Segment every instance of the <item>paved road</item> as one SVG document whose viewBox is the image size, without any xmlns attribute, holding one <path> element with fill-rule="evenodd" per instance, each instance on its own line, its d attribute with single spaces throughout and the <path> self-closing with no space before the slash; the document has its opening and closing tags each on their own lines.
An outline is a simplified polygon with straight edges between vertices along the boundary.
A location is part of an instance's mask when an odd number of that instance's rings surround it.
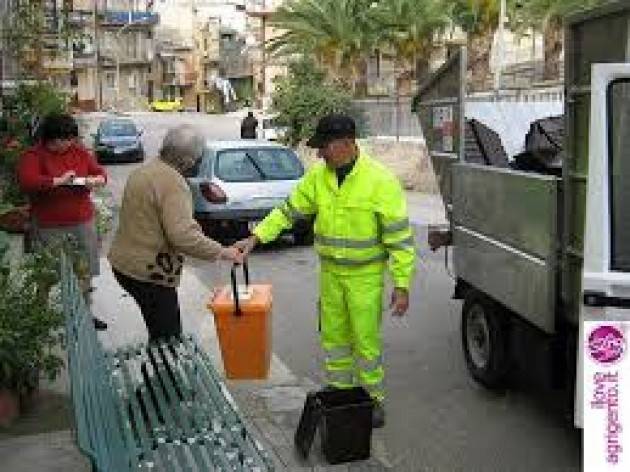
<svg viewBox="0 0 630 472">
<path fill-rule="evenodd" d="M 454 285 L 444 266 L 443 255 L 429 253 L 426 244 L 426 228 L 418 227 L 417 234 L 420 256 L 417 279 L 413 289 L 411 313 L 405 324 L 397 324 L 388 316 L 384 317 L 385 357 L 389 395 L 387 404 L 388 422 L 386 427 L 387 447 L 395 471 L 472 472 L 566 472 L 580 470 L 580 436 L 541 394 L 514 392 L 498 395 L 484 391 L 472 382 L 467 374 L 461 352 L 459 334 L 460 303 L 449 299 Z M 274 352 L 298 376 L 318 381 L 320 356 L 317 345 L 315 309 L 317 294 L 316 260 L 311 248 L 295 248 L 285 243 L 256 253 L 251 260 L 253 280 L 270 281 L 274 286 Z M 141 114 L 132 116 L 145 131 L 144 138 L 149 155 L 154 154 L 166 129 L 176 123 L 189 122 L 198 126 L 208 137 L 229 138 L 237 136 L 238 120 L 233 117 L 200 116 L 193 114 Z M 136 165 L 109 166 L 112 191 L 119 200 L 127 175 Z M 218 285 L 226 282 L 228 274 L 220 273 L 207 264 L 194 264 L 194 270 L 201 279 Z"/>
</svg>

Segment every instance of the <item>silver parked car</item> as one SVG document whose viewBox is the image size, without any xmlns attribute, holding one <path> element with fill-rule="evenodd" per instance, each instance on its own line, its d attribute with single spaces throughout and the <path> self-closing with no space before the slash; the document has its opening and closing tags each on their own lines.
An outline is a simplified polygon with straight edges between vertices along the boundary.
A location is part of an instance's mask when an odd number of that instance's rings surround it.
<svg viewBox="0 0 630 472">
<path fill-rule="evenodd" d="M 208 236 L 223 242 L 247 236 L 250 230 L 272 210 L 286 199 L 297 182 L 304 175 L 304 167 L 294 152 L 287 147 L 265 141 L 240 140 L 236 141 L 208 141 L 197 177 L 188 179 L 193 195 L 195 216 Z M 293 227 L 293 236 L 297 244 L 311 244 L 313 240 L 312 221 L 300 221 Z"/>
</svg>

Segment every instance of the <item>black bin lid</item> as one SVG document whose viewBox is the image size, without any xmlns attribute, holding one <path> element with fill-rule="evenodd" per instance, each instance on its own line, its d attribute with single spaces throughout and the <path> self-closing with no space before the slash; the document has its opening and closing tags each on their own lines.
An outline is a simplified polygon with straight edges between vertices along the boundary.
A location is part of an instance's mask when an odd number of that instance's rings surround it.
<svg viewBox="0 0 630 472">
<path fill-rule="evenodd" d="M 322 417 L 326 412 L 342 408 L 346 408 L 350 406 L 365 405 L 373 406 L 373 401 L 368 392 L 362 386 L 349 389 L 326 389 L 316 392 L 312 392 L 308 393 L 298 426 L 295 434 L 294 441 L 295 446 L 301 457 L 305 460 L 308 456 L 318 427 Z"/>
<path fill-rule="evenodd" d="M 309 392 L 307 396 L 305 403 L 294 439 L 295 446 L 298 452 L 303 459 L 307 458 L 309 454 L 321 416 L 321 406 L 318 397 L 318 392 Z"/>
</svg>

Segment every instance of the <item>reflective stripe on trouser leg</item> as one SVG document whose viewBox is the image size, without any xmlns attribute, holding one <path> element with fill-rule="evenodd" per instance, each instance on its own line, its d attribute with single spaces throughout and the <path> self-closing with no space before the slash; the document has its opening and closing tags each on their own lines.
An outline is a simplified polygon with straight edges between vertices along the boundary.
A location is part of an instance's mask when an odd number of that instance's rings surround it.
<svg viewBox="0 0 630 472">
<path fill-rule="evenodd" d="M 384 368 L 382 364 L 382 357 L 378 355 L 377 359 L 367 360 L 360 357 L 356 361 L 357 375 L 359 379 L 359 383 L 367 390 L 371 397 L 382 403 L 385 396 L 384 381 Z"/>
<path fill-rule="evenodd" d="M 326 384 L 340 388 L 348 388 L 354 386 L 354 361 L 352 352 L 352 348 L 349 344 L 345 346 L 339 346 L 325 351 L 326 358 L 324 367 L 326 374 Z"/>
<path fill-rule="evenodd" d="M 385 399 L 384 378 L 384 370 L 382 364 L 382 341 L 381 328 L 383 284 L 383 274 L 378 273 L 370 275 L 346 276 L 343 281 L 351 324 L 358 384 L 363 385 L 375 400 L 381 402 Z"/>
<path fill-rule="evenodd" d="M 355 368 L 353 353 L 352 331 L 347 308 L 346 297 L 339 276 L 327 271 L 320 271 L 320 322 L 321 326 L 320 339 L 323 351 L 326 357 L 324 367 L 326 383 L 337 388 L 352 388 L 355 384 L 354 372 Z"/>
</svg>

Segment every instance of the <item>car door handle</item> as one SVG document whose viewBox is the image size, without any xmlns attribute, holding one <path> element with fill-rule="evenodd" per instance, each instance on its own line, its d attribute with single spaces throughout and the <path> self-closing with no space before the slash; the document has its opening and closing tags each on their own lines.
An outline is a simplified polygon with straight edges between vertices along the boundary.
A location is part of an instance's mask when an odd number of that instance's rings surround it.
<svg viewBox="0 0 630 472">
<path fill-rule="evenodd" d="M 602 292 L 590 291 L 584 291 L 584 305 L 590 307 L 605 308 L 603 307 L 621 308 L 630 309 L 630 298 L 624 297 L 609 296 Z"/>
</svg>

